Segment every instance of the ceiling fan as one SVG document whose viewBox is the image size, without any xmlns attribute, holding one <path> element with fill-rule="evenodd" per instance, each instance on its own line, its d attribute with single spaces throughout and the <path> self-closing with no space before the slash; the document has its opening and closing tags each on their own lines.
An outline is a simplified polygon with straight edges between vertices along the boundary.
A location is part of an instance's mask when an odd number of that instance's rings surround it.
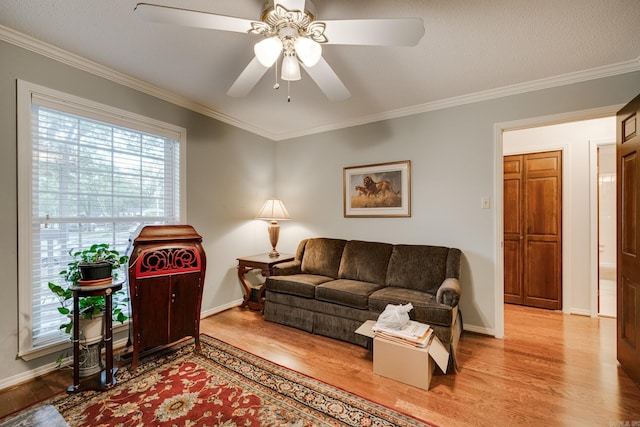
<svg viewBox="0 0 640 427">
<path fill-rule="evenodd" d="M 331 101 L 337 102 L 350 98 L 350 93 L 331 67 L 322 57 L 322 44 L 397 46 L 415 46 L 424 35 L 424 24 L 421 18 L 402 18 L 316 21 L 314 4 L 309 0 L 265 0 L 260 21 L 256 21 L 206 12 L 142 3 L 137 4 L 134 11 L 139 18 L 149 21 L 252 34 L 264 37 L 254 47 L 255 56 L 242 72 L 227 92 L 228 96 L 237 97 L 246 96 L 270 68 L 276 63 L 282 54 L 281 79 L 288 82 L 300 80 L 300 65 Z M 277 81 L 273 89 L 280 87 Z"/>
</svg>

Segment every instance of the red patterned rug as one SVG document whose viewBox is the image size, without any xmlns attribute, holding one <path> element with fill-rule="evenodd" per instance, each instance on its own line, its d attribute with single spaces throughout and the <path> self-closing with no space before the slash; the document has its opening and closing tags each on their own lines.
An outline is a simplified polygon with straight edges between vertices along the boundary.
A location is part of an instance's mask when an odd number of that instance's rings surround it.
<svg viewBox="0 0 640 427">
<path fill-rule="evenodd" d="M 46 410 L 55 409 L 70 426 L 288 426 L 296 427 L 311 426 L 425 426 L 430 425 L 273 363 L 205 335 L 201 335 L 202 352 L 196 354 L 192 340 L 176 345 L 171 350 L 144 359 L 136 370 L 122 369 L 116 375 L 118 384 L 106 392 L 88 391 L 73 394 L 62 394 L 0 422 L 0 426 L 28 426 Z"/>
</svg>

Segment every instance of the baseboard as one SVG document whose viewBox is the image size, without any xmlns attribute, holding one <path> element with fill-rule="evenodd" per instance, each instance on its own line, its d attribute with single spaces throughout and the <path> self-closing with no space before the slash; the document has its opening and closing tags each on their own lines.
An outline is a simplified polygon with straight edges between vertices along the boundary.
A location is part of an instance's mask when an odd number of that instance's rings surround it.
<svg viewBox="0 0 640 427">
<path fill-rule="evenodd" d="M 62 360 L 62 367 L 58 367 L 58 362 L 52 362 L 31 370 L 0 380 L 0 390 L 2 390 L 34 379 L 59 369 L 65 369 L 72 365 L 72 355 Z M 127 345 L 128 338 L 123 338 L 113 342 L 114 349 L 123 348 Z M 69 378 L 71 385 L 72 378 Z"/>
<path fill-rule="evenodd" d="M 201 319 L 204 318 L 208 317 L 221 312 L 241 305 L 243 301 L 242 299 L 237 299 L 239 300 L 232 301 L 226 304 L 212 308 L 212 309 L 201 311 Z"/>
<path fill-rule="evenodd" d="M 467 324 L 468 323 L 464 323 L 464 327 L 463 330 L 466 331 L 482 334 L 492 336 L 496 337 L 495 336 L 495 330 L 490 328 Z"/>
<path fill-rule="evenodd" d="M 589 310 L 583 309 L 571 309 L 570 312 L 571 315 L 579 315 L 584 316 L 591 317 L 591 313 Z"/>
<path fill-rule="evenodd" d="M 52 362 L 31 370 L 23 372 L 13 376 L 0 380 L 0 390 L 2 390 L 34 379 L 41 376 L 45 375 L 58 369 L 65 369 L 63 368 L 59 368 L 57 362 Z M 237 306 L 241 305 L 243 299 L 239 299 L 229 303 L 206 310 L 201 312 L 201 319 Z M 126 337 L 113 342 L 114 349 L 124 348 L 126 346 L 128 338 Z M 70 365 L 72 362 L 72 356 L 62 361 L 63 366 Z"/>
<path fill-rule="evenodd" d="M 52 362 L 52 363 L 39 367 L 35 369 L 18 374 L 11 377 L 5 378 L 0 381 L 0 391 L 5 389 L 22 383 L 28 381 L 32 380 L 40 376 L 44 375 L 57 369 L 57 362 Z"/>
</svg>

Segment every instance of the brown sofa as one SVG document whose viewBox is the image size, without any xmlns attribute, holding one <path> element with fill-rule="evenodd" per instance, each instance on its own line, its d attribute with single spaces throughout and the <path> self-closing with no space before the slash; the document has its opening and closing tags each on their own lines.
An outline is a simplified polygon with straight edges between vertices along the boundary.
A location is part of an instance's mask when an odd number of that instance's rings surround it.
<svg viewBox="0 0 640 427">
<path fill-rule="evenodd" d="M 264 311 L 265 320 L 287 325 L 310 332 L 342 340 L 366 347 L 370 346 L 370 339 L 354 332 L 365 320 L 375 320 L 388 304 L 412 304 L 410 318 L 431 325 L 436 335 L 449 350 L 455 365 L 455 352 L 462 329 L 462 320 L 458 305 L 461 295 L 461 288 L 459 280 L 461 253 L 459 249 L 424 245 L 396 245 L 385 243 L 323 238 L 311 238 L 300 242 L 294 260 L 276 265 L 272 276 L 268 277 L 265 284 L 266 296 Z"/>
</svg>

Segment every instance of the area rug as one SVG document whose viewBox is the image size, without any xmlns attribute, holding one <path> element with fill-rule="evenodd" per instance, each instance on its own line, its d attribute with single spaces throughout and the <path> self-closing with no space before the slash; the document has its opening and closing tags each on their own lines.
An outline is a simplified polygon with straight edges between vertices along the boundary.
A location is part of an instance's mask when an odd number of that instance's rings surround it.
<svg viewBox="0 0 640 427">
<path fill-rule="evenodd" d="M 134 370 L 123 368 L 116 374 L 117 386 L 104 392 L 86 391 L 73 394 L 63 393 L 9 418 L 0 421 L 0 426 L 31 426 L 34 413 L 42 412 L 43 407 L 54 407 L 70 426 L 241 426 L 245 427 L 256 426 L 425 426 L 429 424 L 372 402 L 260 358 L 206 335 L 201 335 L 202 350 L 195 353 L 192 339 L 146 359 Z"/>
</svg>

